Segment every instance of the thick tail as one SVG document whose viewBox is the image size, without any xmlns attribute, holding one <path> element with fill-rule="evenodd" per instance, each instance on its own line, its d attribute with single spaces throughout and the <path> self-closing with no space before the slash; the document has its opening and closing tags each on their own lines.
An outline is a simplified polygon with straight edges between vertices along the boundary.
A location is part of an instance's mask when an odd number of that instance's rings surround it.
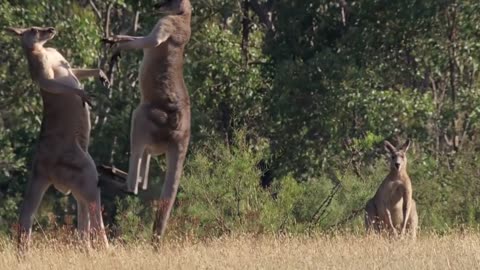
<svg viewBox="0 0 480 270">
<path fill-rule="evenodd" d="M 127 185 L 126 181 L 128 174 L 114 166 L 101 165 L 97 165 L 97 170 L 99 174 L 99 178 L 98 185 L 102 190 L 102 192 L 111 193 L 116 193 L 132 195 L 133 193 L 127 191 Z"/>
<path fill-rule="evenodd" d="M 126 181 L 128 175 L 129 174 L 119 169 L 114 166 L 100 165 L 97 166 L 97 170 L 100 174 L 104 175 L 108 175 L 117 179 L 119 178 L 123 181 Z"/>
</svg>

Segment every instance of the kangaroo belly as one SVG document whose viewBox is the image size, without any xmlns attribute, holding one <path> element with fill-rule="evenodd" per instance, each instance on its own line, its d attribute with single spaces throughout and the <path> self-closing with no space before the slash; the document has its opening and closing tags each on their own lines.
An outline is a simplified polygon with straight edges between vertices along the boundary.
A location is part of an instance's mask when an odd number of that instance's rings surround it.
<svg viewBox="0 0 480 270">
<path fill-rule="evenodd" d="M 188 97 L 187 91 L 185 85 L 183 75 L 183 47 L 172 47 L 167 44 L 163 44 L 158 47 L 153 49 L 144 50 L 144 57 L 139 72 L 139 80 L 143 103 L 160 102 L 166 104 L 164 105 L 170 104 L 174 105 L 179 102 L 185 101 Z"/>
<path fill-rule="evenodd" d="M 89 112 L 88 108 L 83 106 L 80 98 L 76 96 L 62 95 L 58 95 L 52 94 L 42 91 L 42 97 L 44 102 L 44 106 L 41 133 L 40 136 L 41 141 L 53 140 L 53 143 L 73 144 L 78 142 L 85 152 L 88 146 L 91 126 Z"/>
<path fill-rule="evenodd" d="M 403 199 L 399 199 L 399 200 L 395 202 L 389 207 L 392 218 L 393 225 L 396 227 L 400 226 L 403 222 Z"/>
</svg>

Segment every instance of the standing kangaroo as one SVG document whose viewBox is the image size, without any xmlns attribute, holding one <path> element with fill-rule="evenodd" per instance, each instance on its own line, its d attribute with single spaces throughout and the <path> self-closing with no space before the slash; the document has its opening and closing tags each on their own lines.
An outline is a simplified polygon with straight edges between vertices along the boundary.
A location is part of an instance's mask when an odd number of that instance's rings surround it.
<svg viewBox="0 0 480 270">
<path fill-rule="evenodd" d="M 40 133 L 33 162 L 31 177 L 28 182 L 20 213 L 18 243 L 20 251 L 27 249 L 30 241 L 33 218 L 48 187 L 52 185 L 65 194 L 72 192 L 77 202 L 78 214 L 78 228 L 81 238 L 89 245 L 90 224 L 104 245 L 108 246 L 102 219 L 100 196 L 100 191 L 97 186 L 98 176 L 94 162 L 87 150 L 90 136 L 90 126 L 89 109 L 84 102 L 89 103 L 89 99 L 85 91 L 81 87 L 78 78 L 98 76 L 102 82 L 108 86 L 108 81 L 104 73 L 98 69 L 71 69 L 69 64 L 59 52 L 52 48 L 45 48 L 44 44 L 55 36 L 55 28 L 30 27 L 32 28 L 7 28 L 6 30 L 19 37 L 28 61 L 29 70 L 33 81 L 40 86 L 43 103 L 43 115 Z"/>
<path fill-rule="evenodd" d="M 154 241 L 158 240 L 164 232 L 177 193 L 190 136 L 190 101 L 183 75 L 184 49 L 190 38 L 191 6 L 189 0 L 168 0 L 156 6 L 158 12 L 165 15 L 157 23 L 149 35 L 142 37 L 137 37 L 118 35 L 105 39 L 106 43 L 117 44 L 112 57 L 112 64 L 122 50 L 143 49 L 144 55 L 139 74 L 141 97 L 140 104 L 133 113 L 131 128 L 131 140 L 129 166 L 126 191 L 137 194 L 139 182 L 144 190 L 147 188 L 150 159 L 152 155 L 166 154 L 167 164 L 166 177 L 161 195 L 156 203 L 158 207 L 154 224 Z"/>
<path fill-rule="evenodd" d="M 411 181 L 407 173 L 407 158 L 406 153 L 410 145 L 410 141 L 408 139 L 398 151 L 390 142 L 386 141 L 384 143 L 391 156 L 390 172 L 380 186 L 375 195 L 367 204 L 365 208 L 366 212 L 365 221 L 366 230 L 370 233 L 373 228 L 377 233 L 383 229 L 397 236 L 398 234 L 397 230 L 400 229 L 400 234 L 404 235 L 407 229 L 411 234 L 412 238 L 415 239 L 418 222 L 418 218 L 416 208 L 416 204 L 412 197 L 412 186 Z"/>
</svg>

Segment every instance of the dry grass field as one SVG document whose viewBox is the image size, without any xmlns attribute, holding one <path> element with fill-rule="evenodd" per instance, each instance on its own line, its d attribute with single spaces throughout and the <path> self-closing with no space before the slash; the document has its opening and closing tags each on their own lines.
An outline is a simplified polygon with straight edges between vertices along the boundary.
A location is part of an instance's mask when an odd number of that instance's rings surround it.
<svg viewBox="0 0 480 270">
<path fill-rule="evenodd" d="M 271 236 L 237 236 L 197 242 L 189 241 L 168 241 L 162 247 L 160 252 L 156 252 L 148 245 L 122 246 L 114 245 L 108 250 L 87 253 L 53 242 L 37 242 L 25 260 L 18 262 L 12 243 L 4 242 L 0 244 L 0 269 L 102 269 L 300 269 L 468 269 L 480 269 L 480 234 L 468 233 L 470 234 L 456 234 L 445 236 L 423 235 L 415 242 L 403 240 L 396 241 L 358 236 L 275 237 Z"/>
</svg>

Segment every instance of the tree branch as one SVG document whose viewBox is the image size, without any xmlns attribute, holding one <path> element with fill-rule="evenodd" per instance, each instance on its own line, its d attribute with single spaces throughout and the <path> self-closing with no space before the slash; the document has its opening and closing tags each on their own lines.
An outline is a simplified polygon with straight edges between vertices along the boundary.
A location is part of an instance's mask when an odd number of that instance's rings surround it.
<svg viewBox="0 0 480 270">
<path fill-rule="evenodd" d="M 89 3 L 97 17 L 100 21 L 102 20 L 102 16 L 101 13 L 96 6 L 93 0 L 89 0 Z"/>
</svg>

